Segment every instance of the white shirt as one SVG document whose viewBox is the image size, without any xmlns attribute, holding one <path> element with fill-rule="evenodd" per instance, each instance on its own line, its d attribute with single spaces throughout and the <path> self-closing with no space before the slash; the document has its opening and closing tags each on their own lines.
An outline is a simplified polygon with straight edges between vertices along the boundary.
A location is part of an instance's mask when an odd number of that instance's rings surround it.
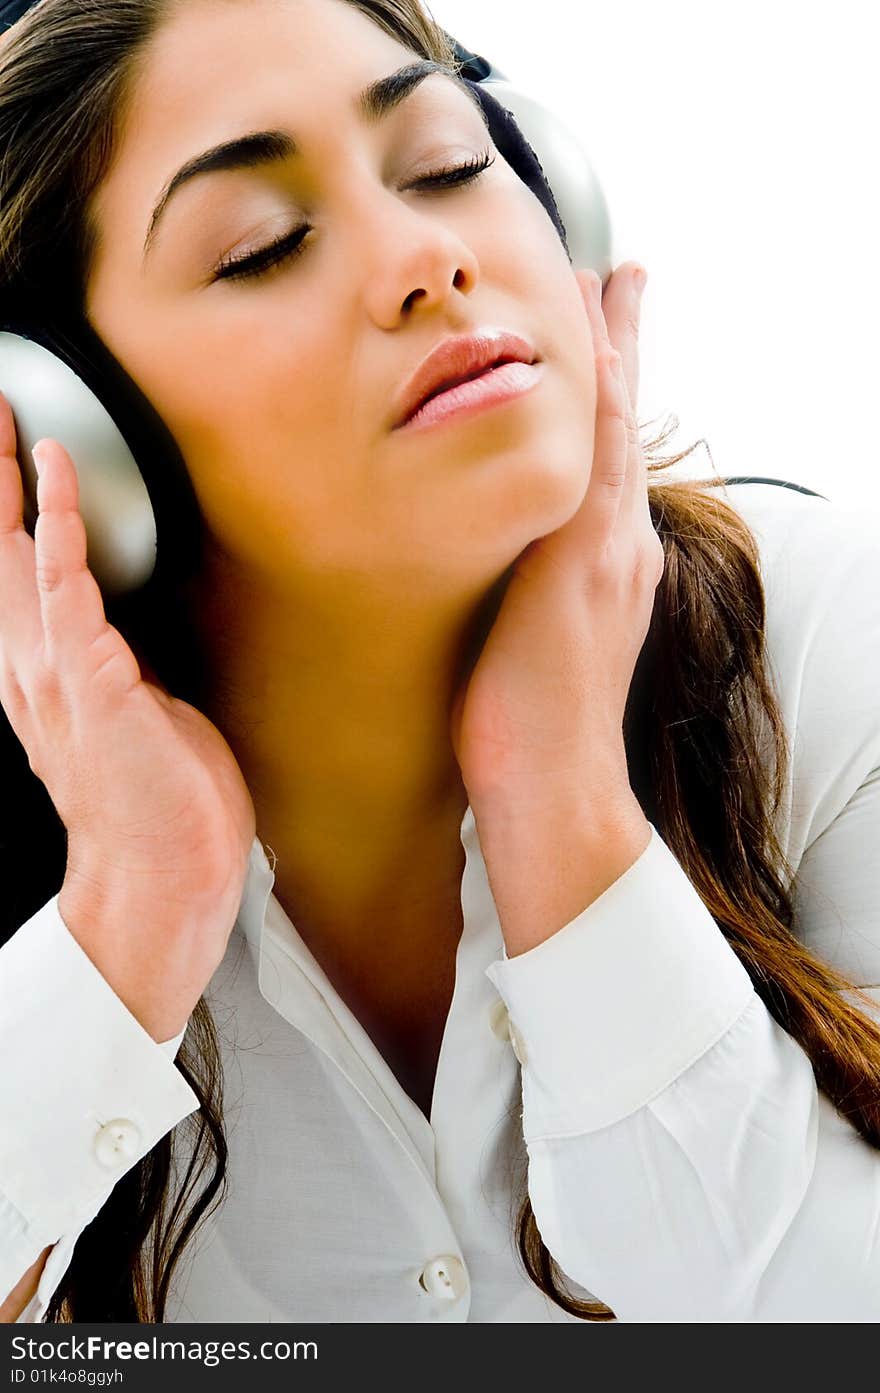
<svg viewBox="0 0 880 1393">
<path fill-rule="evenodd" d="M 514 1249 L 515 1183 L 528 1161 L 530 1194 L 542 1237 L 577 1293 L 604 1300 L 622 1321 L 873 1322 L 880 1320 L 880 1156 L 818 1091 L 809 1057 L 766 1011 L 746 972 L 655 827 L 648 847 L 605 893 L 550 938 L 508 960 L 470 807 L 460 829 L 466 856 L 455 986 L 440 1053 L 430 1119 L 413 1103 L 280 908 L 264 846 L 255 839 L 240 909 L 225 958 L 207 988 L 222 1042 L 229 1163 L 228 1197 L 185 1254 L 168 1307 L 169 1321 L 526 1322 L 574 1320 L 527 1279 Z M 794 736 L 793 767 L 779 832 L 795 873 L 796 934 L 880 1002 L 880 521 L 786 489 L 751 483 L 726 490 L 758 537 L 768 606 L 768 649 L 787 729 Z M 58 1240 L 21 1322 L 38 1322 L 69 1261 L 77 1236 L 102 1206 L 117 1179 L 198 1104 L 172 1061 L 181 1039 L 157 1044 L 124 1006 L 63 924 L 55 895 L 0 950 L 0 1296 L 5 1296 L 48 1243 Z"/>
</svg>

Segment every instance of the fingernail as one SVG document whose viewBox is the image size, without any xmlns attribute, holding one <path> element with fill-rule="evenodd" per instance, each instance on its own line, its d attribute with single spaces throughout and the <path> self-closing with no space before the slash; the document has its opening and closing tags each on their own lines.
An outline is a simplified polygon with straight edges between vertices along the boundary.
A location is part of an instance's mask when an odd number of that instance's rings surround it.
<svg viewBox="0 0 880 1393">
<path fill-rule="evenodd" d="M 644 289 L 647 278 L 647 272 L 643 267 L 639 266 L 635 270 L 633 274 L 633 282 L 636 292 L 640 297 Z"/>
<path fill-rule="evenodd" d="M 40 476 L 44 463 L 43 443 L 40 441 L 33 446 L 31 452 L 38 477 Z"/>
</svg>

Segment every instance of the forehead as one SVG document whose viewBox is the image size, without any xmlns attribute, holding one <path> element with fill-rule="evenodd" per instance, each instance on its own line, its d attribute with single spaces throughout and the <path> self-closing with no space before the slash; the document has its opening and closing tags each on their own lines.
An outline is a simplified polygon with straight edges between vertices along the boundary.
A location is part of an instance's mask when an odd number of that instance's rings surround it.
<svg viewBox="0 0 880 1393">
<path fill-rule="evenodd" d="M 385 64 L 403 60 L 412 53 L 347 0 L 185 0 L 151 40 L 133 87 L 133 105 L 138 108 L 138 127 L 153 119 L 170 128 L 174 120 L 197 121 L 233 124 L 252 117 L 255 104 L 288 99 L 300 89 L 310 96 L 344 94 Z"/>
<path fill-rule="evenodd" d="M 185 0 L 145 48 L 130 89 L 127 111 L 121 125 L 114 160 L 92 202 L 97 223 L 140 238 L 154 200 L 172 172 L 195 153 L 250 129 L 289 126 L 307 142 L 309 131 L 317 131 L 336 119 L 350 119 L 352 99 L 371 79 L 413 58 L 413 52 L 344 0 Z"/>
</svg>

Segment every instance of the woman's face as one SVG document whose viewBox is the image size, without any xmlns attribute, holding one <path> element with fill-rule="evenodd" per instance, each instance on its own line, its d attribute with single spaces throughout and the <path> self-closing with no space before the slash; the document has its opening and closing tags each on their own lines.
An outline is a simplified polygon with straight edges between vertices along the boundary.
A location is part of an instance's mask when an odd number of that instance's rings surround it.
<svg viewBox="0 0 880 1393">
<path fill-rule="evenodd" d="M 476 104 L 447 75 L 431 74 L 380 119 L 364 119 L 355 100 L 367 85 L 414 61 L 414 55 L 344 0 L 191 0 L 159 31 L 144 57 L 115 161 L 92 204 L 101 242 L 87 289 L 86 311 L 97 332 L 151 401 L 179 444 L 213 540 L 240 565 L 292 584 L 319 584 L 323 576 L 447 587 L 496 577 L 532 539 L 560 527 L 576 510 L 589 481 L 595 407 L 595 371 L 589 324 L 572 268 L 547 213 L 494 147 Z M 393 401 L 419 362 L 443 338 L 489 325 L 510 329 L 530 339 L 544 366 L 537 386 L 512 402 L 426 430 L 392 430 Z M 154 206 L 178 168 L 203 151 L 249 132 L 289 132 L 297 152 L 250 167 L 200 173 L 173 193 L 144 252 Z M 298 252 L 254 278 L 217 277 L 223 263 L 264 247 L 303 224 L 309 226 Z M 416 185 L 419 177 L 478 158 L 488 149 L 495 163 L 471 182 L 432 191 Z"/>
</svg>

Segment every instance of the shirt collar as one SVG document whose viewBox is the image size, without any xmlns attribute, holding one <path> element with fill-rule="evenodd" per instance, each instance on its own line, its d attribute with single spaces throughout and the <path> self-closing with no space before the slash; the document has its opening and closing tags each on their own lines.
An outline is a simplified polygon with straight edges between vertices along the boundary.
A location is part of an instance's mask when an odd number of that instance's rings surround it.
<svg viewBox="0 0 880 1393">
<path fill-rule="evenodd" d="M 249 855 L 249 863 L 236 926 L 246 939 L 261 995 L 276 1011 L 305 1034 L 335 1062 L 403 1144 L 416 1164 L 433 1180 L 435 1163 L 433 1133 L 423 1113 L 401 1088 L 358 1020 L 344 1003 L 273 893 L 275 859 L 255 836 Z M 461 822 L 460 836 L 466 859 L 462 882 L 463 933 L 456 961 L 475 952 L 477 973 L 504 952 L 497 914 L 488 883 L 473 813 L 469 804 Z M 492 992 L 487 978 L 482 989 Z"/>
</svg>

